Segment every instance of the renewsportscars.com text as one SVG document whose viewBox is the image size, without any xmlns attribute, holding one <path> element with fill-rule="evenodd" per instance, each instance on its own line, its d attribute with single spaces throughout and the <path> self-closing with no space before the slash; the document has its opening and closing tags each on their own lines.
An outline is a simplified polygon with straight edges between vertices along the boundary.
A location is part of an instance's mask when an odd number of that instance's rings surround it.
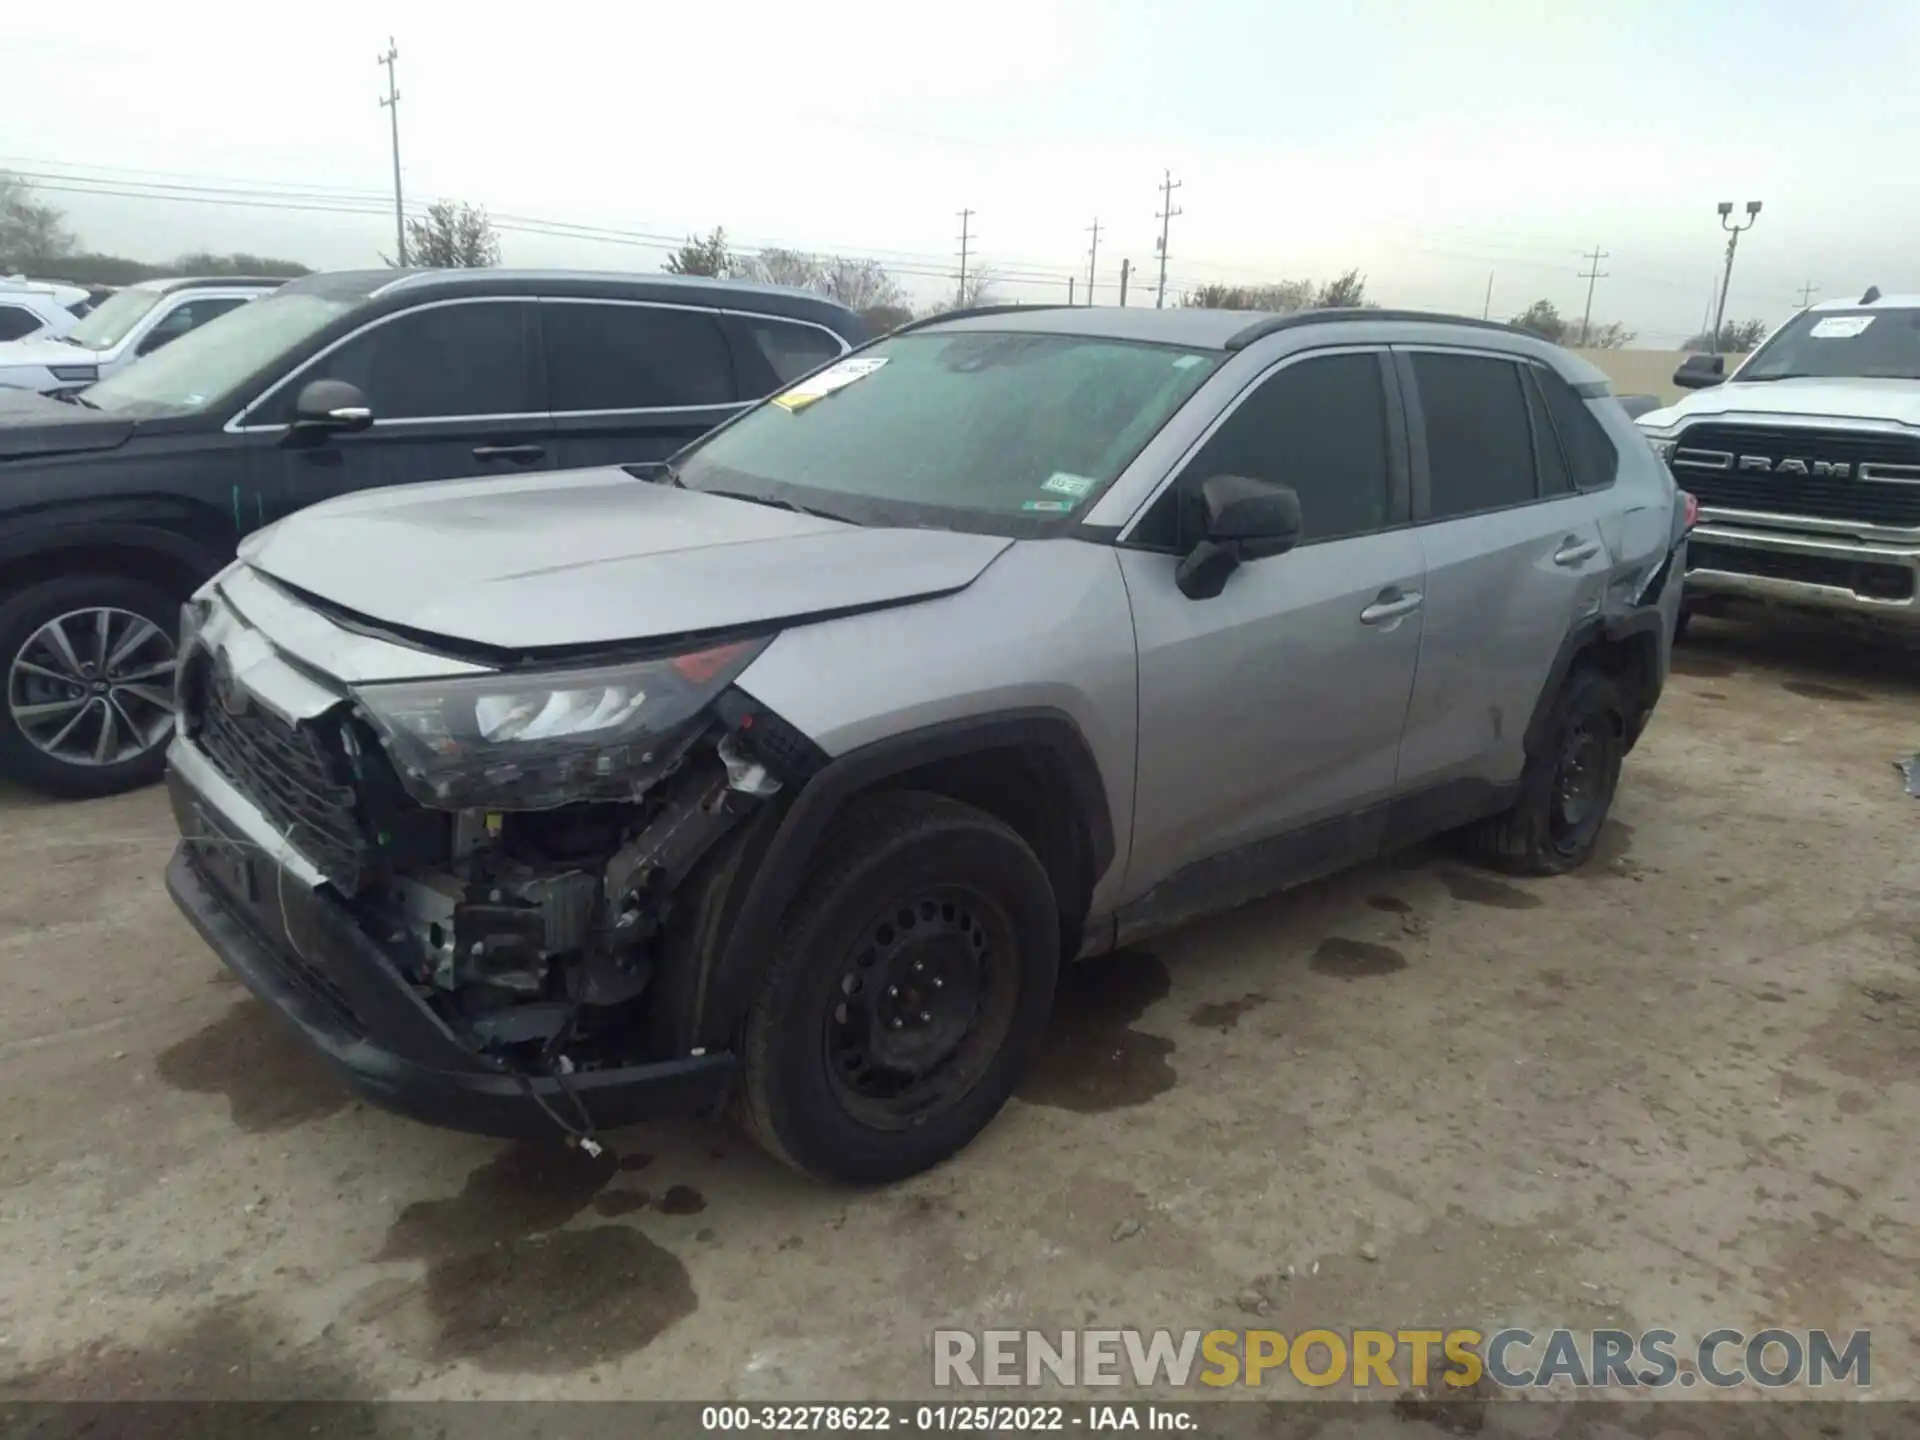
<svg viewBox="0 0 1920 1440">
<path fill-rule="evenodd" d="M 1226 1330 L 934 1331 L 933 1382 L 938 1387 L 1159 1385 L 1257 1388 L 1289 1378 L 1308 1387 L 1398 1388 L 1439 1385 L 1468 1388 L 1485 1378 L 1503 1389 L 1579 1388 L 1647 1389 L 1754 1386 L 1867 1387 L 1871 1384 L 1871 1332 L 1715 1329 L 1688 1345 L 1672 1330 L 1602 1330 L 1338 1329 L 1313 1328 L 1290 1333 L 1268 1329 Z"/>
</svg>

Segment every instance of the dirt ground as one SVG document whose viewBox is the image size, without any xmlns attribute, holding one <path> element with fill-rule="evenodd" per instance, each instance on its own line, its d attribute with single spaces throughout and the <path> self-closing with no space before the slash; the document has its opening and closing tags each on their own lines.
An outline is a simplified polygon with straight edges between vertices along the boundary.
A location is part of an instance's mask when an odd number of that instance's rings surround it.
<svg viewBox="0 0 1920 1440">
<path fill-rule="evenodd" d="M 1425 850 L 1255 905 L 1084 970 L 1062 997 L 1047 1056 L 1004 1115 L 966 1154 L 932 1174 L 877 1194 L 827 1189 L 795 1178 L 724 1126 L 688 1122 L 621 1132 L 602 1163 L 551 1144 L 504 1144 L 421 1127 L 357 1104 L 235 983 L 176 915 L 159 886 L 172 828 L 158 792 L 75 806 L 0 795 L 0 1397 L 627 1397 L 790 1399 L 928 1395 L 934 1327 L 1496 1325 L 1873 1328 L 1875 1393 L 1913 1397 L 1920 1344 L 1920 811 L 1889 762 L 1920 747 L 1920 664 L 1821 630 L 1702 623 L 1628 772 L 1600 857 L 1573 878 L 1507 882 Z"/>
</svg>

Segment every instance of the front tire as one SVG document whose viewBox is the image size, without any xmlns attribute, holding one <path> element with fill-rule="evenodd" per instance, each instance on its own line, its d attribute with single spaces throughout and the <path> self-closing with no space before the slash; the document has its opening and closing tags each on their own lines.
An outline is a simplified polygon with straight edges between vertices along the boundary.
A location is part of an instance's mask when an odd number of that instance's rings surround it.
<svg viewBox="0 0 1920 1440">
<path fill-rule="evenodd" d="M 59 798 L 92 798 L 125 792 L 157 781 L 165 769 L 165 748 L 173 727 L 172 691 L 179 603 L 156 586 L 129 577 L 86 573 L 36 582 L 0 603 L 0 681 L 5 685 L 5 704 L 0 706 L 0 773 L 33 789 Z"/>
<path fill-rule="evenodd" d="M 1583 666 L 1572 671 L 1556 699 L 1538 749 L 1528 758 L 1517 797 L 1509 810 L 1478 823 L 1465 832 L 1469 851 L 1482 862 L 1510 873 L 1537 876 L 1558 875 L 1580 867 L 1591 856 L 1617 790 L 1625 748 L 1625 715 L 1615 682 L 1599 670 Z"/>
<path fill-rule="evenodd" d="M 1060 925 L 1054 893 L 1040 861 L 1014 830 L 982 811 L 935 794 L 896 791 L 855 800 L 822 839 L 818 858 L 782 924 L 782 937 L 745 1023 L 740 1101 L 748 1129 L 776 1158 L 816 1178 L 861 1184 L 895 1181 L 925 1170 L 964 1148 L 1002 1108 L 1050 1014 L 1060 961 Z"/>
</svg>

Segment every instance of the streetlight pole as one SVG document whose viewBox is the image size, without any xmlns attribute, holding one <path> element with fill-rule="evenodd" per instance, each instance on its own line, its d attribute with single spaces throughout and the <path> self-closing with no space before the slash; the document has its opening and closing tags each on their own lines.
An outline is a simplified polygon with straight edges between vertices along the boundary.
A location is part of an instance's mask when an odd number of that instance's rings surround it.
<svg viewBox="0 0 1920 1440">
<path fill-rule="evenodd" d="M 1734 207 L 1731 202 L 1719 202 L 1718 211 L 1723 230 L 1729 233 L 1723 280 L 1713 322 L 1710 353 L 1720 353 L 1720 340 L 1731 276 L 1739 235 L 1753 226 L 1762 207 L 1762 201 L 1745 202 L 1746 223 L 1742 225 L 1731 219 Z"/>
</svg>

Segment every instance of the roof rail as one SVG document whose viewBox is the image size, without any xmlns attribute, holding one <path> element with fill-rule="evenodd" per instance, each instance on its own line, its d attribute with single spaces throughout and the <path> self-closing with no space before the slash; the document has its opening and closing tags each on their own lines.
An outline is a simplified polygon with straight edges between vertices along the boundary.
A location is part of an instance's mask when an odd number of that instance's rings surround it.
<svg viewBox="0 0 1920 1440">
<path fill-rule="evenodd" d="M 930 325 L 955 320 L 1011 313 L 1036 312 L 1068 307 L 1058 303 L 1027 304 L 1011 302 L 1005 303 L 978 305 L 921 317 L 907 322 L 888 333 L 901 334 Z"/>
<path fill-rule="evenodd" d="M 1511 334 L 1525 334 L 1509 324 L 1465 316 L 1411 310 L 1362 307 L 1306 310 L 1271 316 L 1251 323 L 1228 339 L 1224 347 L 1229 351 L 1240 350 L 1269 335 L 1288 329 L 1321 323 L 1345 321 L 1383 321 L 1401 323 L 1431 323 L 1462 326 Z"/>
<path fill-rule="evenodd" d="M 1870 286 L 1858 303 L 1864 305 L 1873 303 L 1881 298 L 1881 292 L 1878 286 Z"/>
</svg>

